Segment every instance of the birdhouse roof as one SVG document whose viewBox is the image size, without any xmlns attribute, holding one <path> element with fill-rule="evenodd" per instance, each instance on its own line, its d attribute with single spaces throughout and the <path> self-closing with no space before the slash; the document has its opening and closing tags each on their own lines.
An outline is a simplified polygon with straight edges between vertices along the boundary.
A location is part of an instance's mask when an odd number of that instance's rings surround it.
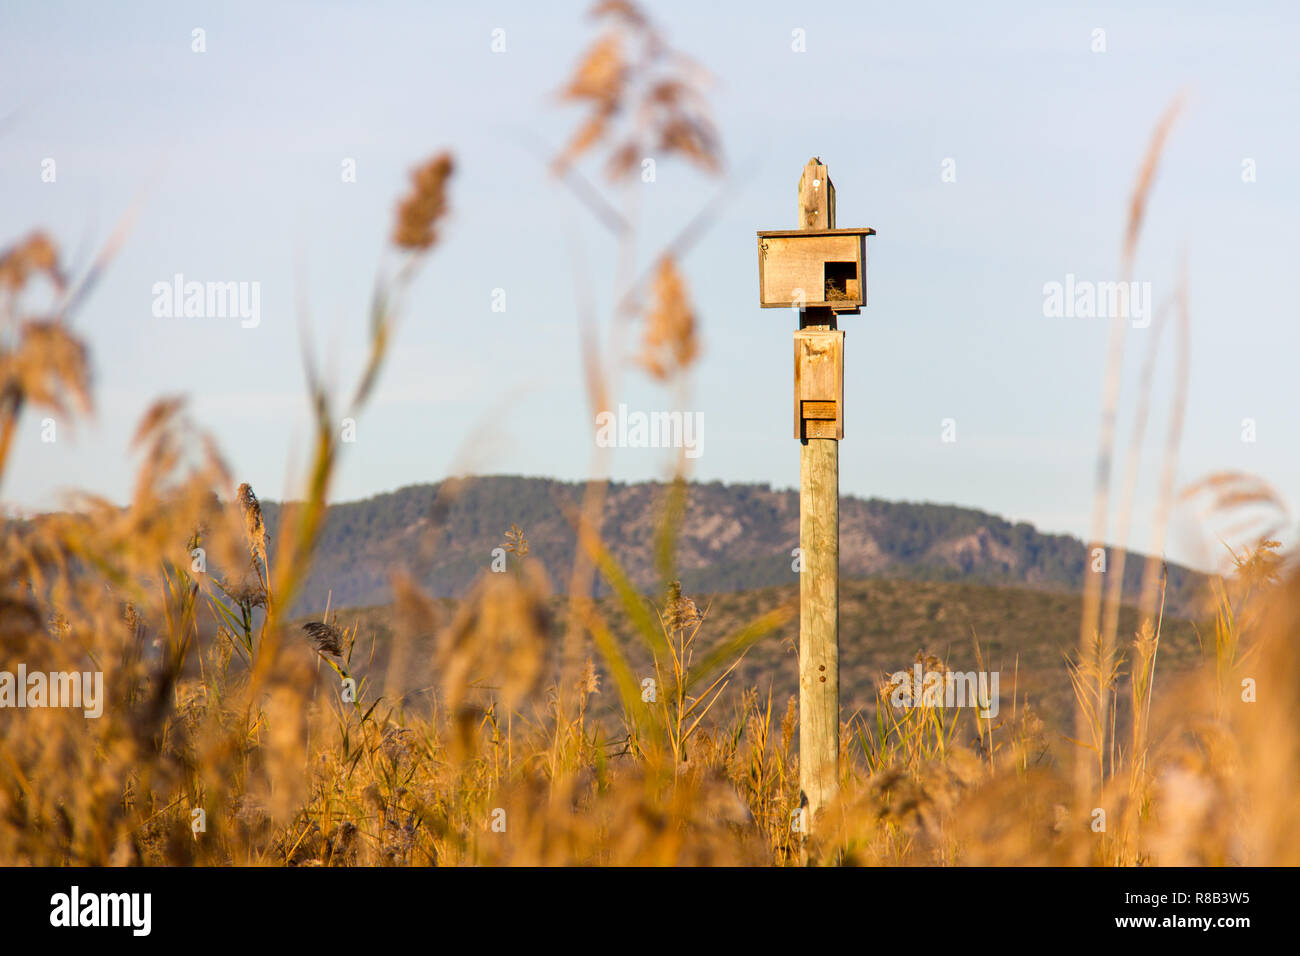
<svg viewBox="0 0 1300 956">
<path fill-rule="evenodd" d="M 793 229 L 758 231 L 757 235 L 761 238 L 776 237 L 811 237 L 853 235 L 876 235 L 876 229 L 869 227 L 861 228 L 845 228 L 809 230 Z"/>
</svg>

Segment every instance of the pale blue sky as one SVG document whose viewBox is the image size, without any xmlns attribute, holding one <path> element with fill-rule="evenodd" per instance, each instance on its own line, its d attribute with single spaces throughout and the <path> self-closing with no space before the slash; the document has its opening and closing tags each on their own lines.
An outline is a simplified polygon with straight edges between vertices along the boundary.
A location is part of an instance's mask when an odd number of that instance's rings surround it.
<svg viewBox="0 0 1300 956">
<path fill-rule="evenodd" d="M 728 179 L 715 181 L 671 160 L 641 189 L 646 257 L 719 190 L 732 191 L 722 213 L 682 264 L 702 325 L 703 350 L 687 408 L 704 414 L 704 454 L 692 463 L 694 478 L 798 484 L 798 449 L 790 433 L 791 313 L 757 308 L 755 230 L 794 226 L 794 188 L 804 161 L 820 155 L 837 185 L 839 226 L 871 225 L 868 309 L 847 319 L 846 438 L 840 450 L 843 493 L 973 505 L 1048 529 L 1087 535 L 1107 322 L 1043 317 L 1043 283 L 1065 279 L 1115 280 L 1128 193 L 1156 117 L 1180 88 L 1190 95 L 1159 172 L 1135 272 L 1159 301 L 1171 294 L 1182 251 L 1192 271 L 1192 375 L 1180 485 L 1217 469 L 1249 469 L 1290 495 L 1300 486 L 1295 370 L 1300 334 L 1291 282 L 1300 251 L 1298 19 L 1285 4 L 1058 6 L 998 3 L 658 3 L 647 7 L 668 38 L 712 71 L 714 113 L 728 159 Z M 417 285 L 380 391 L 344 456 L 334 494 L 340 501 L 444 477 L 453 469 L 583 478 L 593 450 L 578 353 L 575 289 L 591 285 L 607 315 L 612 252 L 602 228 L 550 177 L 533 143 L 560 144 L 578 118 L 552 96 L 594 34 L 584 3 L 128 3 L 6 3 L 0 25 L 0 246 L 41 225 L 71 252 L 95 248 L 138 194 L 147 199 L 127 245 L 77 321 L 94 351 L 97 419 L 43 445 L 36 417 L 26 418 L 0 497 L 7 507 L 46 508 L 75 486 L 124 499 L 133 473 L 127 439 L 153 395 L 184 391 L 238 473 L 265 498 L 291 494 L 307 436 L 295 301 L 308 298 L 321 347 L 343 381 L 353 381 L 362 358 L 370 285 L 408 169 L 437 148 L 451 148 L 458 161 L 444 241 Z M 154 318 L 151 287 L 178 272 L 195 279 L 259 281 L 262 324 L 243 330 L 236 320 Z M 1144 547 L 1170 388 L 1166 348 L 1131 544 Z M 616 478 L 662 477 L 669 463 L 661 451 L 620 448 L 612 460 Z M 619 398 L 642 410 L 669 408 L 675 397 L 630 370 Z M 1131 330 L 1122 402 L 1130 410 L 1147 330 Z M 1204 564 L 1185 512 L 1170 556 Z M 942 419 L 957 420 L 957 443 L 940 442 Z M 207 53 L 191 53 L 192 28 L 206 29 Z M 358 182 L 341 183 L 341 161 L 356 159 Z M 1258 441 L 1241 442 L 1241 420 L 1256 419 Z M 41 183 L 42 159 L 57 161 L 57 182 Z M 1242 159 L 1256 160 L 1258 182 L 1242 183 Z M 507 312 L 491 312 L 492 289 L 506 289 Z M 506 30 L 506 53 L 490 51 L 492 29 Z M 807 53 L 791 51 L 793 29 L 806 30 Z M 1105 29 L 1107 52 L 1091 53 L 1094 28 Z M 956 160 L 957 182 L 940 181 L 946 157 Z"/>
</svg>

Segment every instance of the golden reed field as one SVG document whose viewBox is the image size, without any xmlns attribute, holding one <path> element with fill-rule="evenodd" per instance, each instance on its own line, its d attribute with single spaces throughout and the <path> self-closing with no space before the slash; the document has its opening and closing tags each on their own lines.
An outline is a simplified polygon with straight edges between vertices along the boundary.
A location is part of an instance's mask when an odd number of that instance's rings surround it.
<svg viewBox="0 0 1300 956">
<path fill-rule="evenodd" d="M 526 528 L 501 528 L 509 573 L 484 575 L 452 614 L 396 568 L 393 642 L 382 668 L 373 666 L 373 637 L 346 611 L 325 608 L 306 624 L 291 613 L 310 567 L 342 448 L 335 423 L 367 406 L 396 339 L 405 292 L 437 252 L 448 207 L 473 204 L 456 192 L 455 157 L 448 152 L 417 163 L 396 212 L 369 317 L 370 357 L 359 382 L 327 382 L 305 344 L 314 433 L 304 480 L 270 542 L 256 492 L 223 464 L 222 450 L 188 420 L 183 399 L 161 396 L 134 433 L 139 472 L 127 507 L 86 495 L 63 511 L 4 523 L 0 556 L 0 640 L 7 669 L 103 674 L 97 719 L 68 706 L 7 709 L 0 723 L 0 863 L 12 865 L 264 865 L 325 867 L 395 865 L 1245 865 L 1300 864 L 1300 570 L 1264 535 L 1206 593 L 1200 667 L 1191 672 L 1161 672 L 1162 581 L 1158 559 L 1148 570 L 1137 632 L 1119 633 L 1120 595 L 1088 577 L 1078 650 L 1064 662 L 1075 692 L 1076 725 L 1050 747 L 1035 710 L 1011 691 L 995 718 L 931 703 L 893 707 L 882 675 L 879 706 L 842 723 L 839 796 L 812 821 L 800 815 L 796 703 L 733 682 L 735 663 L 798 610 L 780 607 L 727 634 L 673 580 L 673 538 L 681 507 L 670 495 L 657 533 L 663 592 L 648 598 L 634 589 L 596 532 L 603 484 L 594 479 L 570 516 L 582 546 L 574 567 L 543 567 L 529 551 Z M 603 150 L 612 180 L 629 177 L 647 144 L 713 170 L 720 150 L 694 77 L 633 5 L 607 1 L 597 10 L 600 33 L 562 91 L 586 115 L 553 167 L 558 181 L 580 191 L 571 161 Z M 68 319 L 93 307 L 93 288 L 131 232 L 125 225 L 83 275 L 68 275 L 59 242 L 38 229 L 0 255 L 0 477 L 22 467 L 11 452 L 21 417 L 91 412 L 90 357 Z M 609 354 L 620 355 L 622 334 L 638 335 L 642 370 L 686 390 L 699 346 L 687 282 L 670 247 L 611 317 Z M 1122 262 L 1131 263 L 1176 104 L 1157 124 L 1122 224 Z M 1271 504 L 1272 492 L 1249 475 L 1217 474 L 1185 492 L 1208 496 L 1222 512 Z M 603 408 L 622 367 L 604 356 L 594 319 L 580 317 L 590 406 Z M 408 714 L 393 693 L 413 661 L 433 665 L 432 708 Z M 53 313 L 22 314 L 19 296 L 37 281 L 56 290 Z M 657 695 L 647 701 L 633 658 L 653 660 Z M 1127 497 L 1101 483 L 1099 514 Z M 1098 369 L 1107 408 L 1114 410 L 1113 374 Z M 592 597 L 597 580 L 611 588 L 615 603 Z M 1186 294 L 1171 321 L 1186 321 Z M 1109 461 L 1113 434 L 1098 452 Z"/>
</svg>

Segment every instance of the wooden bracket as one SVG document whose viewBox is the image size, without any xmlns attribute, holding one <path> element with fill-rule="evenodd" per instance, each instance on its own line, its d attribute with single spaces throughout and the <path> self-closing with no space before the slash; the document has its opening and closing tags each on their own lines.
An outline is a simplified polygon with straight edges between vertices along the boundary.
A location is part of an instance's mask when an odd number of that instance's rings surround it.
<svg viewBox="0 0 1300 956">
<path fill-rule="evenodd" d="M 844 439 L 843 404 L 844 332 L 840 330 L 802 329 L 794 332 L 794 436 L 801 441 L 814 438 Z"/>
</svg>

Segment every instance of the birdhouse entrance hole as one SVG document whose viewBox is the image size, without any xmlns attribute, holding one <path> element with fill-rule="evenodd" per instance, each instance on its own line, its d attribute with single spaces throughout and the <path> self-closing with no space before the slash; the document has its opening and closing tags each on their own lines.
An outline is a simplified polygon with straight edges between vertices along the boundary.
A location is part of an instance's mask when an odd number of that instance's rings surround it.
<svg viewBox="0 0 1300 956">
<path fill-rule="evenodd" d="M 824 301 L 859 300 L 859 291 L 857 261 L 825 261 L 824 266 Z"/>
</svg>

